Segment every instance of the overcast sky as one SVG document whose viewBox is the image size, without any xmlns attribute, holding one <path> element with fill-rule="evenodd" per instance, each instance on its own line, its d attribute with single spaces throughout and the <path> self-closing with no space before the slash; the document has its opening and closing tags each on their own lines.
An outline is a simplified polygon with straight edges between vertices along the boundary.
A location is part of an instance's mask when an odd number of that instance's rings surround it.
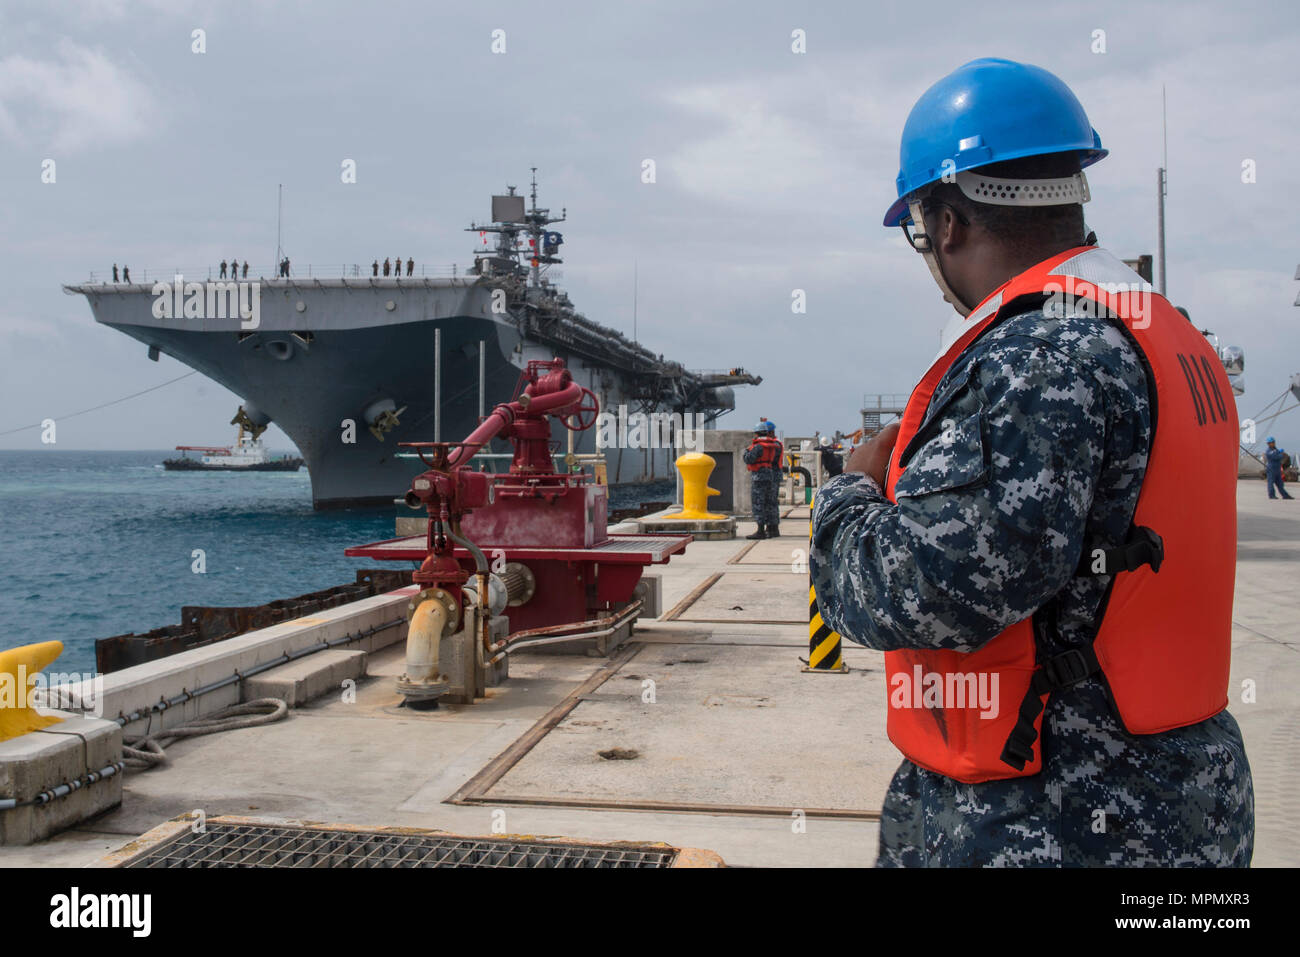
<svg viewBox="0 0 1300 957">
<path fill-rule="evenodd" d="M 163 382 L 188 370 L 175 360 L 147 361 L 145 345 L 94 322 L 87 302 L 60 289 L 116 262 L 140 272 L 238 258 L 270 264 L 276 248 L 276 184 L 284 183 L 284 246 L 295 265 L 360 263 L 400 254 L 428 264 L 468 263 L 476 238 L 462 231 L 508 183 L 526 188 L 530 165 L 539 167 L 542 205 L 568 208 L 561 285 L 589 318 L 632 332 L 634 262 L 639 273 L 638 338 L 694 369 L 742 365 L 765 377 L 760 388 L 738 390 L 738 410 L 721 425 L 743 429 L 765 414 L 789 434 L 855 427 L 864 392 L 908 392 L 932 356 L 951 311 L 899 232 L 879 225 L 894 192 L 900 130 L 914 101 L 932 82 L 974 57 L 1003 55 L 1053 70 L 1077 93 L 1111 155 L 1088 171 L 1093 198 L 1085 214 L 1104 245 L 1123 258 L 1154 252 L 1162 84 L 1168 93 L 1168 278 L 1170 299 L 1246 354 L 1247 391 L 1238 408 L 1247 417 L 1280 394 L 1300 367 L 1295 172 L 1300 143 L 1296 114 L 1300 13 L 1295 3 L 1008 3 L 606 2 L 221 3 L 5 1 L 0 23 L 0 432 L 75 411 Z M 198 375 L 135 400 L 58 424 L 58 448 L 151 449 L 228 442 L 238 397 Z M 0 437 L 0 448 L 41 448 L 39 429 Z M 1300 412 L 1277 420 L 1281 443 L 1300 445 Z M 807 315 L 791 315 L 791 290 L 806 290 Z M 341 183 L 343 160 L 357 161 L 357 183 Z M 642 160 L 656 161 L 657 183 L 641 183 Z M 192 30 L 206 30 L 206 54 L 192 53 Z M 41 183 L 43 160 L 56 160 L 57 182 Z M 806 30 L 806 54 L 791 52 L 793 30 Z M 492 53 L 492 31 L 505 30 L 506 53 Z M 1256 183 L 1242 183 L 1243 161 L 1254 160 Z M 1091 52 L 1102 29 L 1106 53 Z"/>
</svg>

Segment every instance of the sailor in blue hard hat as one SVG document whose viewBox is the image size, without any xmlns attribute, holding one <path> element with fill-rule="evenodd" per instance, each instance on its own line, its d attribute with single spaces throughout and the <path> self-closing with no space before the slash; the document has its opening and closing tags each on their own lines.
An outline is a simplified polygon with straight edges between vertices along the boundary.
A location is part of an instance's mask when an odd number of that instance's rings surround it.
<svg viewBox="0 0 1300 957">
<path fill-rule="evenodd" d="M 1268 498 L 1273 499 L 1278 497 L 1275 492 L 1280 493 L 1281 500 L 1290 500 L 1294 497 L 1285 490 L 1285 469 L 1290 463 L 1290 458 L 1284 449 L 1278 448 L 1274 436 L 1269 436 L 1266 440 L 1267 447 L 1264 453 L 1265 473 Z"/>
<path fill-rule="evenodd" d="M 748 471 L 751 485 L 751 510 L 757 526 L 756 531 L 746 537 L 752 539 L 779 538 L 779 520 L 778 487 L 782 472 L 783 446 L 775 436 L 776 424 L 762 417 L 754 429 L 754 439 L 741 455 Z"/>
<path fill-rule="evenodd" d="M 1015 209 L 1053 207 L 1061 211 L 1061 229 L 1079 234 L 1067 237 L 1075 245 L 1085 242 L 1086 228 L 1072 223 L 1072 211 L 1091 199 L 1083 169 L 1108 155 L 1077 98 L 1059 78 L 1039 67 L 1002 59 L 986 58 L 969 62 L 930 87 L 913 107 L 904 127 L 900 151 L 900 170 L 896 180 L 898 197 L 884 215 L 885 226 L 902 226 L 911 245 L 922 254 L 943 295 L 963 317 L 983 298 L 984 290 L 975 289 L 959 264 L 947 263 L 931 231 L 939 229 L 943 217 L 952 217 L 965 228 L 971 226 L 970 217 L 948 199 L 960 196 L 981 207 L 983 225 L 993 230 L 1015 224 Z"/>
<path fill-rule="evenodd" d="M 1108 602 L 1116 575 L 1085 566 L 1080 557 L 1126 543 L 1145 483 L 1170 475 L 1170 457 L 1153 454 L 1155 404 L 1178 380 L 1152 371 L 1170 364 L 1183 327 L 1155 321 L 1142 334 L 1158 364 L 1145 362 L 1131 307 L 1121 302 L 1111 317 L 1069 301 L 1052 307 L 1053 277 L 1141 286 L 1144 280 L 1092 238 L 1083 217 L 1090 190 L 1083 171 L 1107 154 L 1078 99 L 1060 79 L 1039 66 L 984 58 L 961 66 L 920 95 L 903 128 L 896 193 L 883 224 L 901 227 L 958 314 L 902 417 L 853 450 L 842 475 L 822 484 L 813 508 L 809 571 L 822 621 L 846 639 L 884 653 L 891 740 L 905 756 L 881 804 L 879 866 L 1247 866 L 1254 847 L 1253 785 L 1240 729 L 1227 709 L 1188 724 L 1185 714 L 1159 732 L 1129 733 L 1100 663 L 1062 674 L 1044 664 L 1086 659 L 1104 617 L 1124 623 L 1128 605 Z M 1179 660 L 1176 675 L 1152 657 L 1151 683 L 1168 690 L 1180 675 L 1203 689 L 1217 681 L 1231 615 L 1187 625 L 1187 603 L 1168 612 L 1181 623 L 1166 634 L 1171 643 L 1199 628 L 1212 630 L 1214 653 Z M 1223 540 L 1235 513 L 1235 485 L 1206 470 L 1185 478 L 1187 493 L 1208 504 L 1197 516 L 1197 533 Z M 972 713 L 971 698 L 946 692 L 953 678 L 995 682 L 1015 641 L 1017 660 L 1041 664 L 1003 684 L 999 708 Z M 1232 594 L 1229 561 L 1197 584 L 1216 597 Z M 1230 461 L 1240 438 L 1232 427 L 1212 433 Z M 1136 654 L 1151 638 L 1136 625 L 1120 657 Z M 1190 427 L 1164 432 L 1183 448 Z M 1007 695 L 1006 687 L 1022 676 L 1029 688 Z M 1171 556 L 1161 575 L 1180 575 Z"/>
</svg>

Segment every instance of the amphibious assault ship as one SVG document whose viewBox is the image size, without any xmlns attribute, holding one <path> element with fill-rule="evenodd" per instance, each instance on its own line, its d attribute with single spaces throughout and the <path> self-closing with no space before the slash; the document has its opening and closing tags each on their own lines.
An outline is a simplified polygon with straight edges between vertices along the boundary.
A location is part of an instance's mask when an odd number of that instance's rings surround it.
<svg viewBox="0 0 1300 957">
<path fill-rule="evenodd" d="M 491 223 L 467 227 L 481 239 L 468 270 L 407 267 L 407 275 L 379 275 L 379 264 L 290 271 L 284 259 L 273 278 L 200 279 L 176 269 L 163 274 L 138 271 L 134 282 L 92 281 L 64 286 L 65 293 L 85 295 L 96 320 L 147 344 L 149 359 L 170 355 L 244 398 L 235 419 L 256 437 L 273 421 L 294 441 L 309 469 L 315 508 L 389 504 L 403 494 L 420 465 L 399 454 L 398 442 L 461 440 L 496 403 L 511 400 L 521 372 L 532 359 L 564 358 L 575 380 L 596 394 L 602 410 L 621 419 L 655 416 L 668 432 L 638 448 L 605 448 L 608 479 L 613 485 L 672 476 L 674 430 L 683 426 L 713 428 L 718 417 L 735 408 L 734 386 L 762 382 L 744 370 L 693 371 L 578 313 L 567 295 L 546 277 L 548 269 L 559 262 L 563 235 L 550 227 L 567 219 L 538 206 L 535 168 L 529 208 L 513 186 L 492 198 Z M 592 452 L 601 429 L 581 433 L 577 453 Z M 556 449 L 563 449 L 567 433 L 558 423 L 552 431 Z"/>
</svg>

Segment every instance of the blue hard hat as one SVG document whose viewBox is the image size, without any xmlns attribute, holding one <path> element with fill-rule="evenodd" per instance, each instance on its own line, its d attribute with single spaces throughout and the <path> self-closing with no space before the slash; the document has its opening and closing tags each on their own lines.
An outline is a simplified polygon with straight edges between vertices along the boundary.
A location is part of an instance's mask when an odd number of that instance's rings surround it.
<svg viewBox="0 0 1300 957">
<path fill-rule="evenodd" d="M 753 431 L 756 433 L 763 433 L 767 431 L 769 425 L 766 419 L 762 419 L 754 426 Z"/>
<path fill-rule="evenodd" d="M 774 422 L 767 420 L 766 423 L 766 431 L 771 434 L 774 434 L 776 431 L 776 426 Z"/>
<path fill-rule="evenodd" d="M 1275 443 L 1275 438 L 1271 436 L 1269 436 L 1266 440 L 1266 444 L 1269 443 Z"/>
<path fill-rule="evenodd" d="M 896 184 L 899 197 L 885 213 L 884 226 L 896 226 L 910 218 L 905 197 L 914 191 L 941 179 L 944 175 L 1012 159 L 1077 150 L 1082 169 L 1108 155 L 1081 104 L 1061 79 L 1039 67 L 999 58 L 983 58 L 969 62 L 931 86 L 916 102 L 905 124 L 900 147 L 900 170 Z M 951 160 L 953 165 L 945 169 L 944 161 Z"/>
</svg>

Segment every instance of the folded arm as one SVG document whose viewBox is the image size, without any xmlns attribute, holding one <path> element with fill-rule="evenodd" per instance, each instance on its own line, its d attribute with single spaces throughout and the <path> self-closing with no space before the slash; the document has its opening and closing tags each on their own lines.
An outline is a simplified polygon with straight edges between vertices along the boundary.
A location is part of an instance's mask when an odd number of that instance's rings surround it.
<svg viewBox="0 0 1300 957">
<path fill-rule="evenodd" d="M 823 621 L 846 638 L 875 649 L 936 648 L 970 652 L 1013 623 L 1027 617 L 1068 584 L 1076 570 L 1105 447 L 1107 416 L 1100 382 L 1042 339 L 1011 335 L 997 341 L 954 371 L 935 393 L 940 404 L 916 438 L 916 446 L 890 502 L 875 483 L 862 473 L 847 473 L 826 483 L 816 496 L 810 566 Z"/>
</svg>

